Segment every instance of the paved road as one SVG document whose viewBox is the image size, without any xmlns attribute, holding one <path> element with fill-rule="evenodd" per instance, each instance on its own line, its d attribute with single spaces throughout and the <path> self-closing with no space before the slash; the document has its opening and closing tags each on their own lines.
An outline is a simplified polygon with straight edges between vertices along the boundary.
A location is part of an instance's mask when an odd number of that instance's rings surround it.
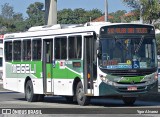
<svg viewBox="0 0 160 117">
<path fill-rule="evenodd" d="M 148 117 L 153 116 L 158 116 L 160 113 L 160 102 L 146 101 L 136 101 L 135 105 L 131 107 L 129 106 L 125 106 L 122 101 L 123 100 L 115 99 L 92 99 L 90 105 L 86 106 L 80 106 L 75 103 L 68 103 L 65 99 L 65 98 L 59 96 L 49 97 L 45 97 L 45 98 L 44 102 L 34 102 L 30 103 L 25 100 L 24 95 L 25 94 L 4 90 L 0 85 L 0 107 L 1 109 L 8 108 L 13 110 L 17 109 L 21 111 L 24 110 L 23 112 L 28 112 L 28 109 L 35 109 L 43 111 L 40 113 L 57 114 L 68 114 L 71 116 L 76 116 L 72 114 L 84 114 L 81 116 L 85 116 L 85 114 L 94 114 L 93 117 L 99 115 L 104 116 L 106 116 L 102 114 L 112 114 L 109 116 L 118 117 L 123 117 L 125 116 L 120 114 L 127 114 L 127 113 L 132 117 L 131 113 L 132 114 L 137 114 L 142 113 L 141 114 L 145 113 L 146 114 L 142 116 Z M 19 112 L 17 111 L 12 111 L 15 112 Z M 148 114 L 152 114 L 153 115 L 148 115 Z M 92 115 L 88 115 L 86 116 L 90 116 Z M 57 116 L 61 116 L 60 115 L 57 115 Z M 61 115 L 62 116 L 64 116 L 65 115 Z"/>
</svg>

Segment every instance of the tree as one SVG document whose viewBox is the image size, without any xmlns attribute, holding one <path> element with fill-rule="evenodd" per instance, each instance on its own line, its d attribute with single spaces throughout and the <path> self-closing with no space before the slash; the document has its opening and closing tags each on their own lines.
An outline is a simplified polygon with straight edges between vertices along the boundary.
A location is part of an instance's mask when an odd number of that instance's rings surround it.
<svg viewBox="0 0 160 117">
<path fill-rule="evenodd" d="M 121 19 L 126 12 L 127 14 L 127 11 L 125 10 L 118 10 L 118 11 L 110 13 L 108 14 L 114 17 L 113 19 L 109 19 L 110 22 L 112 22 L 116 23 L 121 22 Z"/>
<path fill-rule="evenodd" d="M 12 28 L 16 27 L 14 25 L 13 19 L 14 11 L 13 7 L 8 4 L 10 3 L 4 3 L 6 4 L 2 5 L 1 10 L 1 20 L 3 23 L 2 22 L 1 27 L 6 27 L 7 31 L 6 29 L 7 32 L 12 32 Z"/>
<path fill-rule="evenodd" d="M 103 12 L 98 9 L 91 9 L 93 10 L 89 10 L 87 13 L 86 20 L 85 22 L 89 22 L 89 21 L 97 18 L 103 15 L 102 13 Z"/>
<path fill-rule="evenodd" d="M 13 29 L 14 32 L 21 31 L 25 31 L 27 29 L 27 25 L 25 19 L 24 21 L 22 13 L 15 13 L 13 16 L 14 26 L 15 24 L 15 29 Z"/>
<path fill-rule="evenodd" d="M 143 19 L 148 23 L 153 24 L 159 19 L 160 15 L 160 5 L 158 0 L 151 0 L 147 1 L 145 0 L 141 0 L 141 2 L 143 6 Z"/>
<path fill-rule="evenodd" d="M 69 24 L 73 22 L 74 23 L 73 19 L 75 19 L 75 17 L 73 13 L 72 9 L 65 9 L 58 11 L 57 16 L 58 20 L 57 20 L 59 24 Z M 77 19 L 76 18 L 76 20 L 77 20 Z"/>
<path fill-rule="evenodd" d="M 24 31 L 26 28 L 25 29 L 26 25 L 26 24 L 23 18 L 23 17 L 22 13 L 16 13 L 15 14 L 14 9 L 13 7 L 8 4 L 10 3 L 5 3 L 3 6 L 2 4 L 1 11 L 0 23 L 1 35 L 2 33 L 11 32 Z"/>
<path fill-rule="evenodd" d="M 98 17 L 102 16 L 102 12 L 100 10 L 96 9 L 91 10 L 87 11 L 81 8 L 78 8 L 73 10 L 71 9 L 65 9 L 58 11 L 58 23 L 63 24 L 82 24 L 90 21 L 91 20 L 92 20 Z"/>
<path fill-rule="evenodd" d="M 45 21 L 44 23 L 44 12 L 43 7 L 44 9 L 44 4 L 40 2 L 35 2 L 34 4 L 30 4 L 28 8 L 27 7 L 27 11 L 26 11 L 29 17 L 27 20 L 26 20 L 29 26 L 30 27 L 35 26 L 44 25 Z"/>
<path fill-rule="evenodd" d="M 3 5 L 1 5 L 1 9 L 2 7 L 1 11 L 1 15 L 3 18 L 10 19 L 12 18 L 14 13 L 13 8 L 13 7 L 8 4 L 10 3 L 6 3 Z"/>
<path fill-rule="evenodd" d="M 134 8 L 132 9 L 137 9 L 140 13 L 140 8 L 142 4 L 142 16 L 145 22 L 151 24 L 155 24 L 155 22 L 159 19 L 160 15 L 160 4 L 159 0 L 123 0 L 124 3 L 128 5 L 128 6 Z"/>
</svg>

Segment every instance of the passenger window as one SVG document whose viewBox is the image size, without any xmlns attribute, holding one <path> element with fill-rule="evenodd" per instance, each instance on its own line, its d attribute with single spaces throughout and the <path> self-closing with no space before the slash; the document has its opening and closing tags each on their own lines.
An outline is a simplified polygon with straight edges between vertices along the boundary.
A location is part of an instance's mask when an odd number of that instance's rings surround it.
<svg viewBox="0 0 160 117">
<path fill-rule="evenodd" d="M 55 59 L 66 59 L 67 57 L 67 38 L 65 37 L 57 37 L 59 38 L 55 38 Z"/>
<path fill-rule="evenodd" d="M 12 42 L 5 42 L 5 57 L 6 61 L 12 61 Z"/>
<path fill-rule="evenodd" d="M 13 44 L 13 60 L 21 60 L 21 41 L 14 41 Z"/>
<path fill-rule="evenodd" d="M 33 60 L 41 60 L 41 53 L 42 49 L 40 48 L 42 48 L 41 43 L 42 43 L 41 39 L 35 39 L 37 40 L 33 40 L 32 43 L 32 49 L 33 47 L 32 51 L 33 49 L 32 54 L 33 54 L 32 57 L 33 55 Z"/>
<path fill-rule="evenodd" d="M 31 40 L 24 40 L 23 43 L 23 60 L 31 60 Z"/>
<path fill-rule="evenodd" d="M 82 52 L 81 54 L 82 50 L 82 37 L 80 36 L 73 36 L 68 38 L 69 40 L 69 59 L 81 59 L 81 56 Z"/>
</svg>

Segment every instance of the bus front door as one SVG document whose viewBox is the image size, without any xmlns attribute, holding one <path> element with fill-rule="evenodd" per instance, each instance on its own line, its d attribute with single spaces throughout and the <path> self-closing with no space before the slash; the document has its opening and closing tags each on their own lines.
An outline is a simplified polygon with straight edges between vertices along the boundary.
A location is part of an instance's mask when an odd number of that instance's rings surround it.
<svg viewBox="0 0 160 117">
<path fill-rule="evenodd" d="M 93 70 L 94 72 L 93 66 L 94 68 L 93 64 L 94 66 L 94 36 L 85 36 L 84 39 L 84 72 L 83 70 L 84 76 L 84 90 L 85 94 L 89 95 L 93 95 L 93 85 L 94 75 Z"/>
<path fill-rule="evenodd" d="M 53 51 L 53 39 L 44 39 L 43 44 L 43 90 L 45 94 L 49 94 L 53 92 L 52 89 L 52 83 L 53 85 L 52 81 L 53 75 L 52 63 L 52 59 L 53 53 L 52 55 Z"/>
</svg>

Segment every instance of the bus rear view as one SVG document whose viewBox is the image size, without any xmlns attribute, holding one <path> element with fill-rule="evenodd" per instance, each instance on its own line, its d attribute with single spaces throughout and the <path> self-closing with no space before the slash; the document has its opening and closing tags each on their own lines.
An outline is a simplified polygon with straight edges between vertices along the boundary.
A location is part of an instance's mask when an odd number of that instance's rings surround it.
<svg viewBox="0 0 160 117">
<path fill-rule="evenodd" d="M 103 96 L 108 95 L 121 95 L 123 100 L 125 104 L 130 105 L 134 103 L 138 95 L 141 94 L 145 93 L 152 89 L 157 82 L 157 60 L 156 45 L 155 32 L 153 27 L 151 26 L 145 25 L 125 24 L 123 25 L 115 25 L 102 27 L 100 30 L 99 49 L 98 55 L 99 73 L 100 78 L 102 81 L 99 88 L 99 94 Z"/>
</svg>

